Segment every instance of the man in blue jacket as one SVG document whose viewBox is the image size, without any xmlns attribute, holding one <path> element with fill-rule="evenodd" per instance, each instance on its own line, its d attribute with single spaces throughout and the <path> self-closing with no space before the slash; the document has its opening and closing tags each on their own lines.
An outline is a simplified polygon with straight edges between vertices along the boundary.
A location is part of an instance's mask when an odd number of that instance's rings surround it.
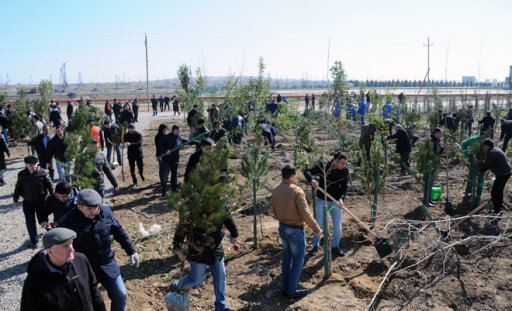
<svg viewBox="0 0 512 311">
<path fill-rule="evenodd" d="M 67 228 L 76 232 L 77 236 L 73 242 L 73 247 L 75 251 L 83 253 L 88 259 L 95 274 L 98 280 L 105 288 L 111 301 L 111 311 L 124 310 L 126 303 L 126 288 L 120 273 L 120 267 L 114 257 L 114 252 L 111 248 L 111 235 L 121 246 L 130 257 L 130 263 L 138 268 L 139 264 L 139 259 L 135 248 L 129 237 L 108 206 L 102 204 L 102 198 L 94 189 L 84 189 L 78 193 L 77 200 L 77 207 L 72 210 L 60 219 L 58 223 L 59 227 Z"/>
<path fill-rule="evenodd" d="M 361 100 L 359 104 L 359 107 L 357 113 L 360 115 L 361 119 L 361 124 L 364 125 L 365 123 L 364 117 L 366 113 L 367 108 L 367 104 L 364 96 L 361 96 Z"/>
</svg>

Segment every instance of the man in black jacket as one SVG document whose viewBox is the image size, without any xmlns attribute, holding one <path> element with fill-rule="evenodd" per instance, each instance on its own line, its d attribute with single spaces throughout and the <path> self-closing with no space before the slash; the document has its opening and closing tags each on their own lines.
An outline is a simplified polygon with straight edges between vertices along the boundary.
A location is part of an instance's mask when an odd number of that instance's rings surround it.
<svg viewBox="0 0 512 311">
<path fill-rule="evenodd" d="M 472 128 L 474 121 L 473 106 L 471 105 L 469 105 L 467 110 L 466 111 L 468 119 L 468 120 L 465 126 L 468 132 L 468 137 L 471 137 L 472 135 Z"/>
<path fill-rule="evenodd" d="M 49 134 L 49 126 L 45 124 L 42 128 L 42 133 L 30 140 L 28 143 L 34 147 L 36 151 L 38 158 L 39 162 L 39 166 L 48 170 L 52 181 L 54 178 L 54 170 L 52 164 L 52 157 L 49 156 L 49 150 L 50 140 L 54 137 Z"/>
<path fill-rule="evenodd" d="M 433 144 L 433 149 L 434 153 L 438 154 L 438 155 L 443 153 L 445 149 L 442 145 L 441 147 L 441 140 L 443 136 L 443 130 L 440 128 L 435 128 L 431 135 L 430 136 L 431 141 Z"/>
<path fill-rule="evenodd" d="M 190 175 L 191 173 L 195 168 L 199 162 L 203 152 L 210 152 L 213 148 L 215 145 L 214 141 L 210 138 L 206 138 L 201 141 L 200 145 L 200 149 L 195 151 L 190 157 L 188 162 L 186 168 L 184 176 L 184 182 L 187 183 Z"/>
<path fill-rule="evenodd" d="M 512 138 L 512 120 L 509 120 L 501 119 L 501 130 L 500 139 L 503 139 L 503 149 L 502 147 L 503 152 L 506 152 L 508 145 L 509 140 Z"/>
<path fill-rule="evenodd" d="M 377 131 L 377 127 L 375 123 L 371 123 L 368 125 L 362 125 L 361 128 L 361 132 L 359 140 L 359 146 L 361 150 L 365 150 L 366 155 L 366 159 L 369 161 L 370 160 L 370 156 L 371 146 Z M 362 161 L 360 157 L 356 165 L 360 166 Z"/>
<path fill-rule="evenodd" d="M 54 105 L 49 116 L 49 118 L 52 123 L 54 127 L 60 127 L 62 120 L 61 113 L 59 109 L 58 109 L 56 105 Z"/>
<path fill-rule="evenodd" d="M 114 99 L 114 103 L 112 109 L 114 113 L 115 121 L 118 125 L 120 120 L 119 120 L 121 108 L 122 108 L 121 104 L 116 100 L 118 99 Z"/>
<path fill-rule="evenodd" d="M 1 134 L 3 135 L 6 142 L 7 144 L 8 142 L 8 130 L 11 134 L 12 137 L 12 135 L 11 124 L 9 118 L 3 110 L 1 110 L 0 113 L 0 126 L 2 126 L 2 130 Z M 10 109 L 10 108 L 11 107 L 7 108 Z"/>
<path fill-rule="evenodd" d="M 89 189 L 85 189 L 79 192 L 77 199 L 77 207 L 69 212 L 59 220 L 59 227 L 67 228 L 76 232 L 77 236 L 73 242 L 73 247 L 76 251 L 84 254 L 89 261 L 98 281 L 104 286 L 112 302 L 111 306 L 111 310 L 124 310 L 126 303 L 126 288 L 120 273 L 120 268 L 115 258 L 115 254 L 111 247 L 111 235 L 121 246 L 130 257 L 130 263 L 137 268 L 139 267 L 139 259 L 135 248 L 129 237 L 108 206 L 102 204 L 102 198 L 95 190 Z"/>
<path fill-rule="evenodd" d="M 326 191 L 330 195 L 334 198 L 337 202 L 333 202 L 320 191 L 316 192 L 317 199 L 316 206 L 316 220 L 320 227 L 324 229 L 323 212 L 324 208 L 330 211 L 333 226 L 332 243 L 332 254 L 339 256 L 344 256 L 345 252 L 339 247 L 342 231 L 342 210 L 338 207 L 338 201 L 344 199 L 348 189 L 347 184 L 349 176 L 349 171 L 346 165 L 347 159 L 346 155 L 340 152 L 336 152 L 333 156 L 333 159 L 326 163 L 319 163 L 313 167 L 305 170 L 304 173 L 305 178 L 310 182 L 315 189 L 319 187 Z M 313 254 L 317 252 L 319 248 L 320 237 L 314 232 L 313 239 Z M 318 175 L 318 181 L 312 178 Z M 327 188 L 324 182 L 324 177 L 327 182 Z"/>
<path fill-rule="evenodd" d="M 103 129 L 105 144 L 107 148 L 107 154 L 106 158 L 108 163 L 111 163 L 112 154 L 112 150 L 115 145 L 115 150 L 117 157 L 117 161 L 119 165 L 122 165 L 122 161 L 120 145 L 114 143 L 114 138 L 116 134 L 119 135 L 118 130 L 119 128 L 117 124 L 112 124 L 112 122 L 108 119 L 104 121 L 104 127 Z"/>
<path fill-rule="evenodd" d="M 172 100 L 173 110 L 173 115 L 175 116 L 177 112 L 179 116 L 180 115 L 179 102 L 178 98 L 174 95 L 173 95 L 171 99 Z"/>
<path fill-rule="evenodd" d="M 496 177 L 491 190 L 491 199 L 493 203 L 493 211 L 498 214 L 501 210 L 503 202 L 503 194 L 504 188 L 512 172 L 511 167 L 504 152 L 499 148 L 495 146 L 493 140 L 488 138 L 483 141 L 483 147 L 487 154 L 485 161 L 481 162 L 476 159 L 474 160 L 474 164 L 480 166 L 479 174 L 489 169 L 496 175 Z"/>
<path fill-rule="evenodd" d="M 192 110 L 188 113 L 187 119 L 187 123 L 189 126 L 191 130 L 191 134 L 192 133 L 192 129 L 194 129 L 196 125 L 197 120 L 195 119 L 197 118 L 196 115 L 197 114 L 199 109 L 198 105 L 194 105 Z"/>
<path fill-rule="evenodd" d="M 151 101 L 153 114 L 151 115 L 156 116 L 158 112 L 158 101 L 155 97 L 155 95 L 152 95 Z"/>
<path fill-rule="evenodd" d="M 159 99 L 158 100 L 160 108 L 160 112 L 163 112 L 164 108 L 164 99 L 162 95 L 161 95 Z"/>
<path fill-rule="evenodd" d="M 494 133 L 494 129 L 495 119 L 491 116 L 491 112 L 486 112 L 486 113 L 485 117 L 481 120 L 478 121 L 479 124 L 481 124 L 481 128 L 480 135 L 482 135 L 488 131 L 490 131 L 492 140 Z"/>
<path fill-rule="evenodd" d="M 397 124 L 395 127 L 396 131 L 394 135 L 388 136 L 383 139 L 385 143 L 387 140 L 396 139 L 396 152 L 400 154 L 400 158 L 401 174 L 407 174 L 410 166 L 409 162 L 409 158 L 411 150 L 411 143 L 407 131 Z"/>
<path fill-rule="evenodd" d="M 59 182 L 55 188 L 55 193 L 47 197 L 41 209 L 37 211 L 37 215 L 38 221 L 40 225 L 43 229 L 50 227 L 48 215 L 53 214 L 54 226 L 57 225 L 58 220 L 62 217 L 68 212 L 77 206 L 77 196 L 78 192 L 76 188 L 72 187 L 70 183 L 64 182 Z"/>
<path fill-rule="evenodd" d="M 167 108 L 167 111 L 170 111 L 170 98 L 166 95 L 164 98 L 164 112 Z"/>
<path fill-rule="evenodd" d="M 19 197 L 23 197 L 23 210 L 25 217 L 26 225 L 31 243 L 31 247 L 36 248 L 38 247 L 39 238 L 37 234 L 36 219 L 36 211 L 41 209 L 48 193 L 53 194 L 52 182 L 50 178 L 47 170 L 37 167 L 38 159 L 34 156 L 27 156 L 24 160 L 26 168 L 19 172 L 13 196 L 13 206 L 17 209 Z"/>
<path fill-rule="evenodd" d="M 178 148 L 176 151 L 171 152 L 172 149 L 178 147 L 187 141 L 180 134 L 182 129 L 177 125 L 173 125 L 171 133 L 164 135 L 160 140 L 158 145 L 159 150 L 163 157 L 159 159 L 161 167 L 160 174 L 160 178 L 162 190 L 162 193 L 165 197 L 167 188 L 167 184 L 169 172 L 171 172 L 171 190 L 174 192 L 179 191 L 178 178 L 179 150 Z"/>
<path fill-rule="evenodd" d="M 71 182 L 71 177 L 68 170 L 66 173 L 66 166 L 71 165 L 71 162 L 66 159 L 65 155 L 67 148 L 67 146 L 64 141 L 65 137 L 64 129 L 61 127 L 56 128 L 56 134 L 50 141 L 48 149 L 48 156 L 50 160 L 53 156 L 56 161 L 57 170 L 59 175 L 60 181 L 64 181 Z"/>
<path fill-rule="evenodd" d="M 139 106 L 138 100 L 139 99 L 135 98 L 132 104 L 132 108 L 134 120 L 133 122 L 138 122 L 138 118 Z"/>
<path fill-rule="evenodd" d="M 104 197 L 105 181 L 105 174 L 114 188 L 115 193 L 119 190 L 119 185 L 117 179 L 113 173 L 111 168 L 107 160 L 103 154 L 98 151 L 98 147 L 94 140 L 92 140 L 88 150 L 95 153 L 95 163 L 96 169 L 91 173 L 91 177 L 95 180 L 94 190 L 98 192 L 102 198 Z"/>
<path fill-rule="evenodd" d="M 130 108 L 130 106 L 129 104 L 125 104 L 122 113 L 121 111 L 120 124 L 124 124 L 125 122 L 129 124 L 134 122 L 134 115 Z"/>
<path fill-rule="evenodd" d="M 196 128 L 192 135 L 192 137 L 196 137 L 202 134 L 204 134 L 203 137 L 208 137 L 209 133 L 209 131 L 206 126 L 205 124 L 205 120 L 203 119 L 199 119 L 197 122 Z M 196 151 L 200 149 L 200 142 L 195 143 L 194 141 L 194 143 L 196 146 Z"/>
<path fill-rule="evenodd" d="M 137 163 L 139 174 L 143 182 L 145 181 L 145 177 L 143 171 L 143 162 L 142 139 L 142 134 L 135 130 L 135 126 L 133 123 L 128 125 L 128 132 L 124 136 L 124 145 L 128 147 L 128 157 L 130 169 L 131 174 L 133 183 L 133 189 L 137 188 L 137 178 L 135 172 L 135 163 Z"/>
<path fill-rule="evenodd" d="M 73 111 L 73 106 L 71 102 L 72 101 L 68 101 L 67 103 L 67 107 L 66 114 L 67 112 L 68 123 L 69 123 L 72 117 Z"/>
<path fill-rule="evenodd" d="M 106 311 L 105 305 L 97 284 L 97 280 L 87 258 L 82 254 L 74 251 L 72 242 L 76 235 L 74 231 L 64 228 L 57 228 L 50 231 L 43 236 L 44 249 L 37 253 L 30 261 L 27 270 L 28 275 L 23 286 L 20 311 L 38 310 L 42 311 L 49 310 Z"/>
</svg>

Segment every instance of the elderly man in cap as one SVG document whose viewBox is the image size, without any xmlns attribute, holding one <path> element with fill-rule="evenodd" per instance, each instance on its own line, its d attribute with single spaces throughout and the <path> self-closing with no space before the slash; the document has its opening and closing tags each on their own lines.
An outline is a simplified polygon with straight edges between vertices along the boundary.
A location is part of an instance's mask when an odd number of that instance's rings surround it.
<svg viewBox="0 0 512 311">
<path fill-rule="evenodd" d="M 20 197 L 23 197 L 23 210 L 25 217 L 26 224 L 32 248 L 37 248 L 38 246 L 39 238 L 37 234 L 36 219 L 36 213 L 43 205 L 48 194 L 53 194 L 53 186 L 48 171 L 42 168 L 38 167 L 38 159 L 34 156 L 27 156 L 24 160 L 26 168 L 19 172 L 13 196 L 13 206 L 18 208 L 18 201 Z"/>
<path fill-rule="evenodd" d="M 76 235 L 74 231 L 64 228 L 57 228 L 50 231 L 43 236 L 43 243 L 44 249 L 37 253 L 31 260 L 27 269 L 28 274 L 23 287 L 21 302 L 21 311 L 32 310 L 79 310 L 90 311 L 106 310 L 104 302 L 97 286 L 97 281 L 89 262 L 83 254 L 74 251 L 72 242 Z"/>
<path fill-rule="evenodd" d="M 72 243 L 75 250 L 82 253 L 87 257 L 98 280 L 106 289 L 109 297 L 112 301 L 111 310 L 124 310 L 126 303 L 126 288 L 120 273 L 120 268 L 114 256 L 114 252 L 111 248 L 111 235 L 121 246 L 130 257 L 130 263 L 138 268 L 139 264 L 139 259 L 135 248 L 129 237 L 108 206 L 102 204 L 102 198 L 94 189 L 84 189 L 78 193 L 77 201 L 78 206 L 62 217 L 59 221 L 59 227 L 68 228 L 77 232 L 77 236 Z"/>
</svg>

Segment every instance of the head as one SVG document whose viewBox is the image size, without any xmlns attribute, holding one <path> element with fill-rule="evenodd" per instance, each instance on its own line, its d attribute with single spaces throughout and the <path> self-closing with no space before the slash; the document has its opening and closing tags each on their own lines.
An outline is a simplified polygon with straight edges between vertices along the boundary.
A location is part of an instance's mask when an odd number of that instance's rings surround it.
<svg viewBox="0 0 512 311">
<path fill-rule="evenodd" d="M 86 218 L 93 219 L 95 218 L 99 211 L 99 205 L 101 204 L 102 200 L 101 196 L 95 190 L 91 189 L 84 189 L 78 193 L 77 200 L 78 208 Z"/>
<path fill-rule="evenodd" d="M 284 180 L 288 180 L 293 183 L 297 183 L 296 180 L 296 169 L 294 166 L 290 165 L 287 165 L 282 168 L 282 179 Z"/>
<path fill-rule="evenodd" d="M 111 121 L 108 119 L 104 121 L 104 124 L 105 128 L 110 129 L 112 126 Z"/>
<path fill-rule="evenodd" d="M 206 138 L 201 141 L 201 143 L 200 147 L 203 152 L 209 152 L 213 149 L 215 145 L 214 141 L 210 138 Z"/>
<path fill-rule="evenodd" d="M 56 130 L 56 134 L 58 138 L 62 139 L 64 136 L 64 129 L 61 127 L 57 127 Z"/>
<path fill-rule="evenodd" d="M 491 117 L 491 112 L 487 111 L 489 112 L 486 112 L 486 116 Z"/>
<path fill-rule="evenodd" d="M 473 110 L 473 106 L 471 104 L 469 107 L 468 105 L 468 110 Z"/>
<path fill-rule="evenodd" d="M 24 158 L 25 166 L 30 173 L 35 172 L 33 171 L 37 170 L 38 164 L 38 158 L 34 156 L 28 156 Z"/>
<path fill-rule="evenodd" d="M 440 128 L 435 128 L 433 132 L 433 135 L 436 140 L 440 140 L 443 136 L 443 130 Z"/>
<path fill-rule="evenodd" d="M 336 152 L 333 156 L 333 165 L 335 169 L 341 170 L 345 168 L 346 166 L 347 158 L 345 154 L 341 152 Z"/>
<path fill-rule="evenodd" d="M 43 245 L 50 261 L 52 263 L 56 266 L 62 266 L 67 263 L 74 259 L 74 249 L 72 245 L 73 238 L 76 238 L 76 233 L 72 230 L 65 228 L 56 228 L 46 233 L 43 237 Z"/>
<path fill-rule="evenodd" d="M 32 120 L 35 122 L 39 121 L 39 116 L 37 115 L 32 115 Z"/>
<path fill-rule="evenodd" d="M 63 203 L 67 202 L 70 197 L 71 197 L 72 193 L 72 187 L 70 183 L 66 182 L 60 182 L 56 185 L 55 190 L 55 194 L 58 200 Z"/>
<path fill-rule="evenodd" d="M 502 124 L 505 123 L 505 119 L 503 118 L 501 119 L 500 120 L 501 125 Z"/>
<path fill-rule="evenodd" d="M 203 119 L 199 119 L 197 122 L 197 128 L 200 129 L 204 128 L 205 126 L 205 120 Z"/>
<path fill-rule="evenodd" d="M 135 130 L 135 126 L 132 122 L 130 125 L 129 123 L 128 130 L 131 134 L 133 134 Z"/>
<path fill-rule="evenodd" d="M 158 131 L 159 134 L 163 134 L 164 136 L 166 134 L 168 130 L 168 126 L 167 125 L 162 123 L 163 124 L 160 124 Z"/>
<path fill-rule="evenodd" d="M 177 125 L 173 125 L 172 128 L 172 133 L 177 136 L 178 135 L 181 133 L 181 128 Z"/>
<path fill-rule="evenodd" d="M 194 105 L 193 108 L 193 110 L 197 111 L 199 107 L 197 106 L 199 105 Z"/>
<path fill-rule="evenodd" d="M 213 109 L 217 107 L 215 106 L 217 105 L 213 104 L 211 106 Z"/>
<path fill-rule="evenodd" d="M 395 126 L 395 132 L 397 132 L 402 129 L 402 126 L 398 124 Z"/>
<path fill-rule="evenodd" d="M 494 141 L 490 138 L 486 138 L 483 142 L 483 147 L 485 151 L 488 151 L 494 148 Z"/>
</svg>

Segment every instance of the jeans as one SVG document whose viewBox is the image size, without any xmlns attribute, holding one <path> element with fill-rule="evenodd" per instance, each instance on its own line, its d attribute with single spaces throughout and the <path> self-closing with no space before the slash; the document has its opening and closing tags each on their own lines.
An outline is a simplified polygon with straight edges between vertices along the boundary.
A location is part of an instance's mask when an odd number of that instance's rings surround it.
<svg viewBox="0 0 512 311">
<path fill-rule="evenodd" d="M 121 275 L 114 279 L 104 275 L 98 278 L 98 280 L 105 288 L 111 301 L 111 311 L 122 311 L 125 309 L 126 301 L 126 288 L 123 281 Z"/>
<path fill-rule="evenodd" d="M 496 213 L 500 212 L 502 207 L 503 201 L 503 191 L 506 184 L 511 175 L 512 174 L 507 174 L 509 175 L 497 175 L 492 187 L 491 192 L 491 199 L 493 203 L 493 208 Z"/>
<path fill-rule="evenodd" d="M 137 180 L 135 172 L 135 163 L 136 163 L 138 168 L 139 174 L 140 175 L 142 179 L 144 179 L 143 168 L 143 158 L 139 157 L 137 158 L 128 158 L 131 176 L 132 176 L 132 180 L 134 184 L 137 184 Z"/>
<path fill-rule="evenodd" d="M 4 137 L 6 144 L 8 141 L 8 130 L 7 128 L 3 128 L 1 132 L 1 133 Z"/>
<path fill-rule="evenodd" d="M 118 144 L 115 148 L 115 150 L 117 157 L 117 161 L 119 165 L 122 165 L 122 161 L 121 154 L 120 146 Z M 112 154 L 113 146 L 107 146 L 107 156 L 106 156 L 108 164 L 109 163 L 111 163 Z"/>
<path fill-rule="evenodd" d="M 1 169 L 0 172 L 0 180 L 3 180 L 3 176 L 6 171 L 6 169 Z"/>
<path fill-rule="evenodd" d="M 38 204 L 34 204 L 24 201 L 23 202 L 23 210 L 25 218 L 26 226 L 29 236 L 31 243 L 36 244 L 39 240 L 39 238 L 37 234 L 36 219 L 36 214 L 37 210 L 41 209 L 43 204 L 43 203 Z"/>
<path fill-rule="evenodd" d="M 226 303 L 225 295 L 226 279 L 226 273 L 224 263 L 224 259 L 215 262 L 213 265 L 209 265 L 209 269 L 213 277 L 213 281 L 215 297 L 215 310 L 228 310 Z M 199 285 L 203 282 L 206 271 L 207 265 L 202 263 L 190 262 L 190 273 L 183 278 L 182 283 L 182 291 L 192 287 Z M 170 286 L 174 289 L 178 289 L 178 280 Z"/>
<path fill-rule="evenodd" d="M 331 218 L 333 225 L 333 230 L 332 247 L 334 248 L 339 246 L 341 236 L 342 232 L 342 224 L 341 226 L 342 218 L 342 210 L 338 207 L 336 203 L 331 201 L 325 201 L 317 197 L 316 212 L 316 220 L 322 230 L 324 225 L 323 218 L 323 209 L 325 204 L 328 211 L 331 207 L 335 207 L 330 211 Z M 319 247 L 319 243 L 320 239 L 314 232 L 313 237 L 313 246 Z"/>
<path fill-rule="evenodd" d="M 279 226 L 279 233 L 282 240 L 283 248 L 282 275 L 282 291 L 286 291 L 287 295 L 292 295 L 296 293 L 298 288 L 298 284 L 303 265 L 306 246 L 306 239 L 304 229 L 290 226 L 280 223 Z"/>
<path fill-rule="evenodd" d="M 65 166 L 61 165 L 57 160 L 56 162 L 57 170 L 59 175 L 60 181 L 64 181 L 71 182 L 71 176 L 68 171 L 68 174 L 66 174 L 66 171 Z M 71 165 L 71 161 L 69 161 L 64 164 L 68 165 Z"/>
<path fill-rule="evenodd" d="M 173 162 L 171 163 L 163 161 L 160 161 L 159 170 L 160 180 L 163 194 L 165 194 L 167 189 L 167 185 L 169 174 L 170 171 L 171 173 L 171 184 L 172 190 L 176 190 L 178 182 L 177 183 L 178 173 L 178 162 Z"/>
</svg>

